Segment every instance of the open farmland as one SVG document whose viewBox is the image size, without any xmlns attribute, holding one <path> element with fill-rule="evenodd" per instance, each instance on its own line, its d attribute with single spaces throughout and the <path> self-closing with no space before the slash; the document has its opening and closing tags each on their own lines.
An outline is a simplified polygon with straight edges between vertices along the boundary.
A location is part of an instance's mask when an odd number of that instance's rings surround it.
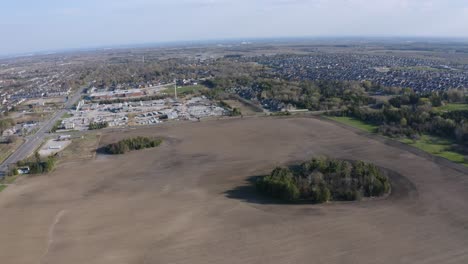
<svg viewBox="0 0 468 264">
<path fill-rule="evenodd" d="M 23 178 L 0 193 L 0 258 L 10 264 L 29 263 L 100 263 L 188 263 L 192 264 L 225 263 L 468 263 L 468 175 L 397 148 L 389 146 L 329 122 L 311 118 L 244 118 L 187 123 L 168 123 L 157 127 L 104 132 L 100 142 L 100 146 L 133 136 L 157 136 L 165 139 L 161 147 L 115 156 L 99 155 L 91 160 L 63 163 L 49 176 Z M 275 166 L 304 160 L 317 155 L 327 155 L 341 159 L 361 159 L 394 171 L 392 193 L 388 198 L 358 202 L 336 203 L 317 205 L 293 205 L 281 204 L 258 196 L 248 183 L 249 177 L 269 173 Z"/>
</svg>

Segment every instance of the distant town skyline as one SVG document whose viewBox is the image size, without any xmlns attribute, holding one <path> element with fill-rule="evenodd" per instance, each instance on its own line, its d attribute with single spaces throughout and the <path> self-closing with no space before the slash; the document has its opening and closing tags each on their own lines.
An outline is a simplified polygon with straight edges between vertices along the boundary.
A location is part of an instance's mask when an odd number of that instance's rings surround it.
<svg viewBox="0 0 468 264">
<path fill-rule="evenodd" d="M 336 36 L 387 37 L 391 36 L 408 37 L 445 37 L 468 38 L 468 1 L 462 0 L 288 0 L 176 0 L 169 1 L 153 0 L 92 0 L 70 1 L 46 0 L 42 1 L 18 0 L 0 4 L 0 34 L 2 38 L 0 45 L 0 55 L 123 45 L 188 41 L 200 41 L 220 39 L 241 39 L 287 37 L 319 37 Z"/>
</svg>

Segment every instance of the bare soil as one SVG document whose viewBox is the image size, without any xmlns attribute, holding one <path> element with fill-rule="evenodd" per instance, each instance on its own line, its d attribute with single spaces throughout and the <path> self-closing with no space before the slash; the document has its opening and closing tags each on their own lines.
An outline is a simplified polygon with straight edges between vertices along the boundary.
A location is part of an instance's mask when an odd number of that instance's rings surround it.
<svg viewBox="0 0 468 264">
<path fill-rule="evenodd" d="M 134 135 L 158 136 L 167 138 L 160 147 L 116 156 L 99 156 L 91 160 L 63 163 L 50 175 L 22 179 L 0 193 L 0 261 L 7 264 L 52 263 L 56 264 L 109 263 L 187 263 L 191 264 L 226 263 L 421 263 L 468 263 L 468 176 L 403 150 L 363 136 L 332 123 L 310 118 L 246 118 L 238 119 L 173 124 L 124 132 L 108 131 L 102 138 L 101 145 Z M 258 196 L 247 181 L 253 176 L 268 173 L 274 166 L 304 160 L 314 155 L 327 155 L 342 159 L 361 159 L 392 170 L 392 194 L 384 199 L 344 203 L 286 205 Z"/>
</svg>

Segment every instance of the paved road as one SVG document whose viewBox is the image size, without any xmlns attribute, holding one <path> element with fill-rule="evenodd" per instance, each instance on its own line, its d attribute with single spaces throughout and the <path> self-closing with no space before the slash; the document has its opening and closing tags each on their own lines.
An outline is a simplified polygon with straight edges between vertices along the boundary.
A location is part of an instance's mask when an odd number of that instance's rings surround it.
<svg viewBox="0 0 468 264">
<path fill-rule="evenodd" d="M 47 134 L 58 120 L 76 103 L 79 101 L 83 92 L 86 87 L 82 87 L 66 102 L 64 108 L 55 113 L 52 118 L 45 122 L 39 130 L 33 135 L 26 138 L 24 143 L 11 155 L 0 166 L 0 178 L 7 170 L 9 164 L 15 163 L 26 158 L 33 153 L 33 151 L 37 149 L 44 140 Z"/>
</svg>

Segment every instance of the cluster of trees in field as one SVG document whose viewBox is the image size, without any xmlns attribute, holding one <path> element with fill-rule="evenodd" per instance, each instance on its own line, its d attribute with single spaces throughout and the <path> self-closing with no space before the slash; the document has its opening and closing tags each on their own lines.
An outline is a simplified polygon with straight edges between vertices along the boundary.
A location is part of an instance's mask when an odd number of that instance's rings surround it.
<svg viewBox="0 0 468 264">
<path fill-rule="evenodd" d="M 123 154 L 129 151 L 136 150 L 138 150 L 148 148 L 153 148 L 158 146 L 162 143 L 162 139 L 156 138 L 152 138 L 137 136 L 139 137 L 135 137 L 122 140 L 115 143 L 110 144 L 104 147 L 104 151 L 109 154 Z"/>
<path fill-rule="evenodd" d="M 361 161 L 349 161 L 326 158 L 314 158 L 297 166 L 275 168 L 270 175 L 264 176 L 257 179 L 256 184 L 257 190 L 272 197 L 291 202 L 302 200 L 320 203 L 330 201 L 349 201 L 358 200 L 364 197 L 375 197 L 383 195 L 389 192 L 391 187 L 389 180 L 375 165 Z"/>
<path fill-rule="evenodd" d="M 109 126 L 109 123 L 104 121 L 102 122 L 91 122 L 89 125 L 89 130 L 94 130 L 101 129 L 105 128 Z"/>
<path fill-rule="evenodd" d="M 18 173 L 17 168 L 25 167 L 29 167 L 30 171 L 29 170 L 29 174 L 39 174 L 48 173 L 52 171 L 55 167 L 56 161 L 57 161 L 56 157 L 52 156 L 50 156 L 46 158 L 41 158 L 38 152 L 36 152 L 33 158 L 21 161 L 18 161 L 15 168 L 13 168 L 13 174 L 17 174 Z"/>
<path fill-rule="evenodd" d="M 366 122 L 379 126 L 379 132 L 387 136 L 394 137 L 406 137 L 416 139 L 422 134 L 425 133 L 442 137 L 453 140 L 465 148 L 463 152 L 468 153 L 468 110 L 456 110 L 442 111 L 437 108 L 445 104 L 455 103 L 460 104 L 466 104 L 467 100 L 462 91 L 454 90 L 450 90 L 445 92 L 435 92 L 423 94 L 419 94 L 409 91 L 403 94 L 390 99 L 388 103 L 382 104 L 376 108 L 352 107 L 343 111 L 336 111 L 332 114 L 351 116 Z"/>
</svg>

